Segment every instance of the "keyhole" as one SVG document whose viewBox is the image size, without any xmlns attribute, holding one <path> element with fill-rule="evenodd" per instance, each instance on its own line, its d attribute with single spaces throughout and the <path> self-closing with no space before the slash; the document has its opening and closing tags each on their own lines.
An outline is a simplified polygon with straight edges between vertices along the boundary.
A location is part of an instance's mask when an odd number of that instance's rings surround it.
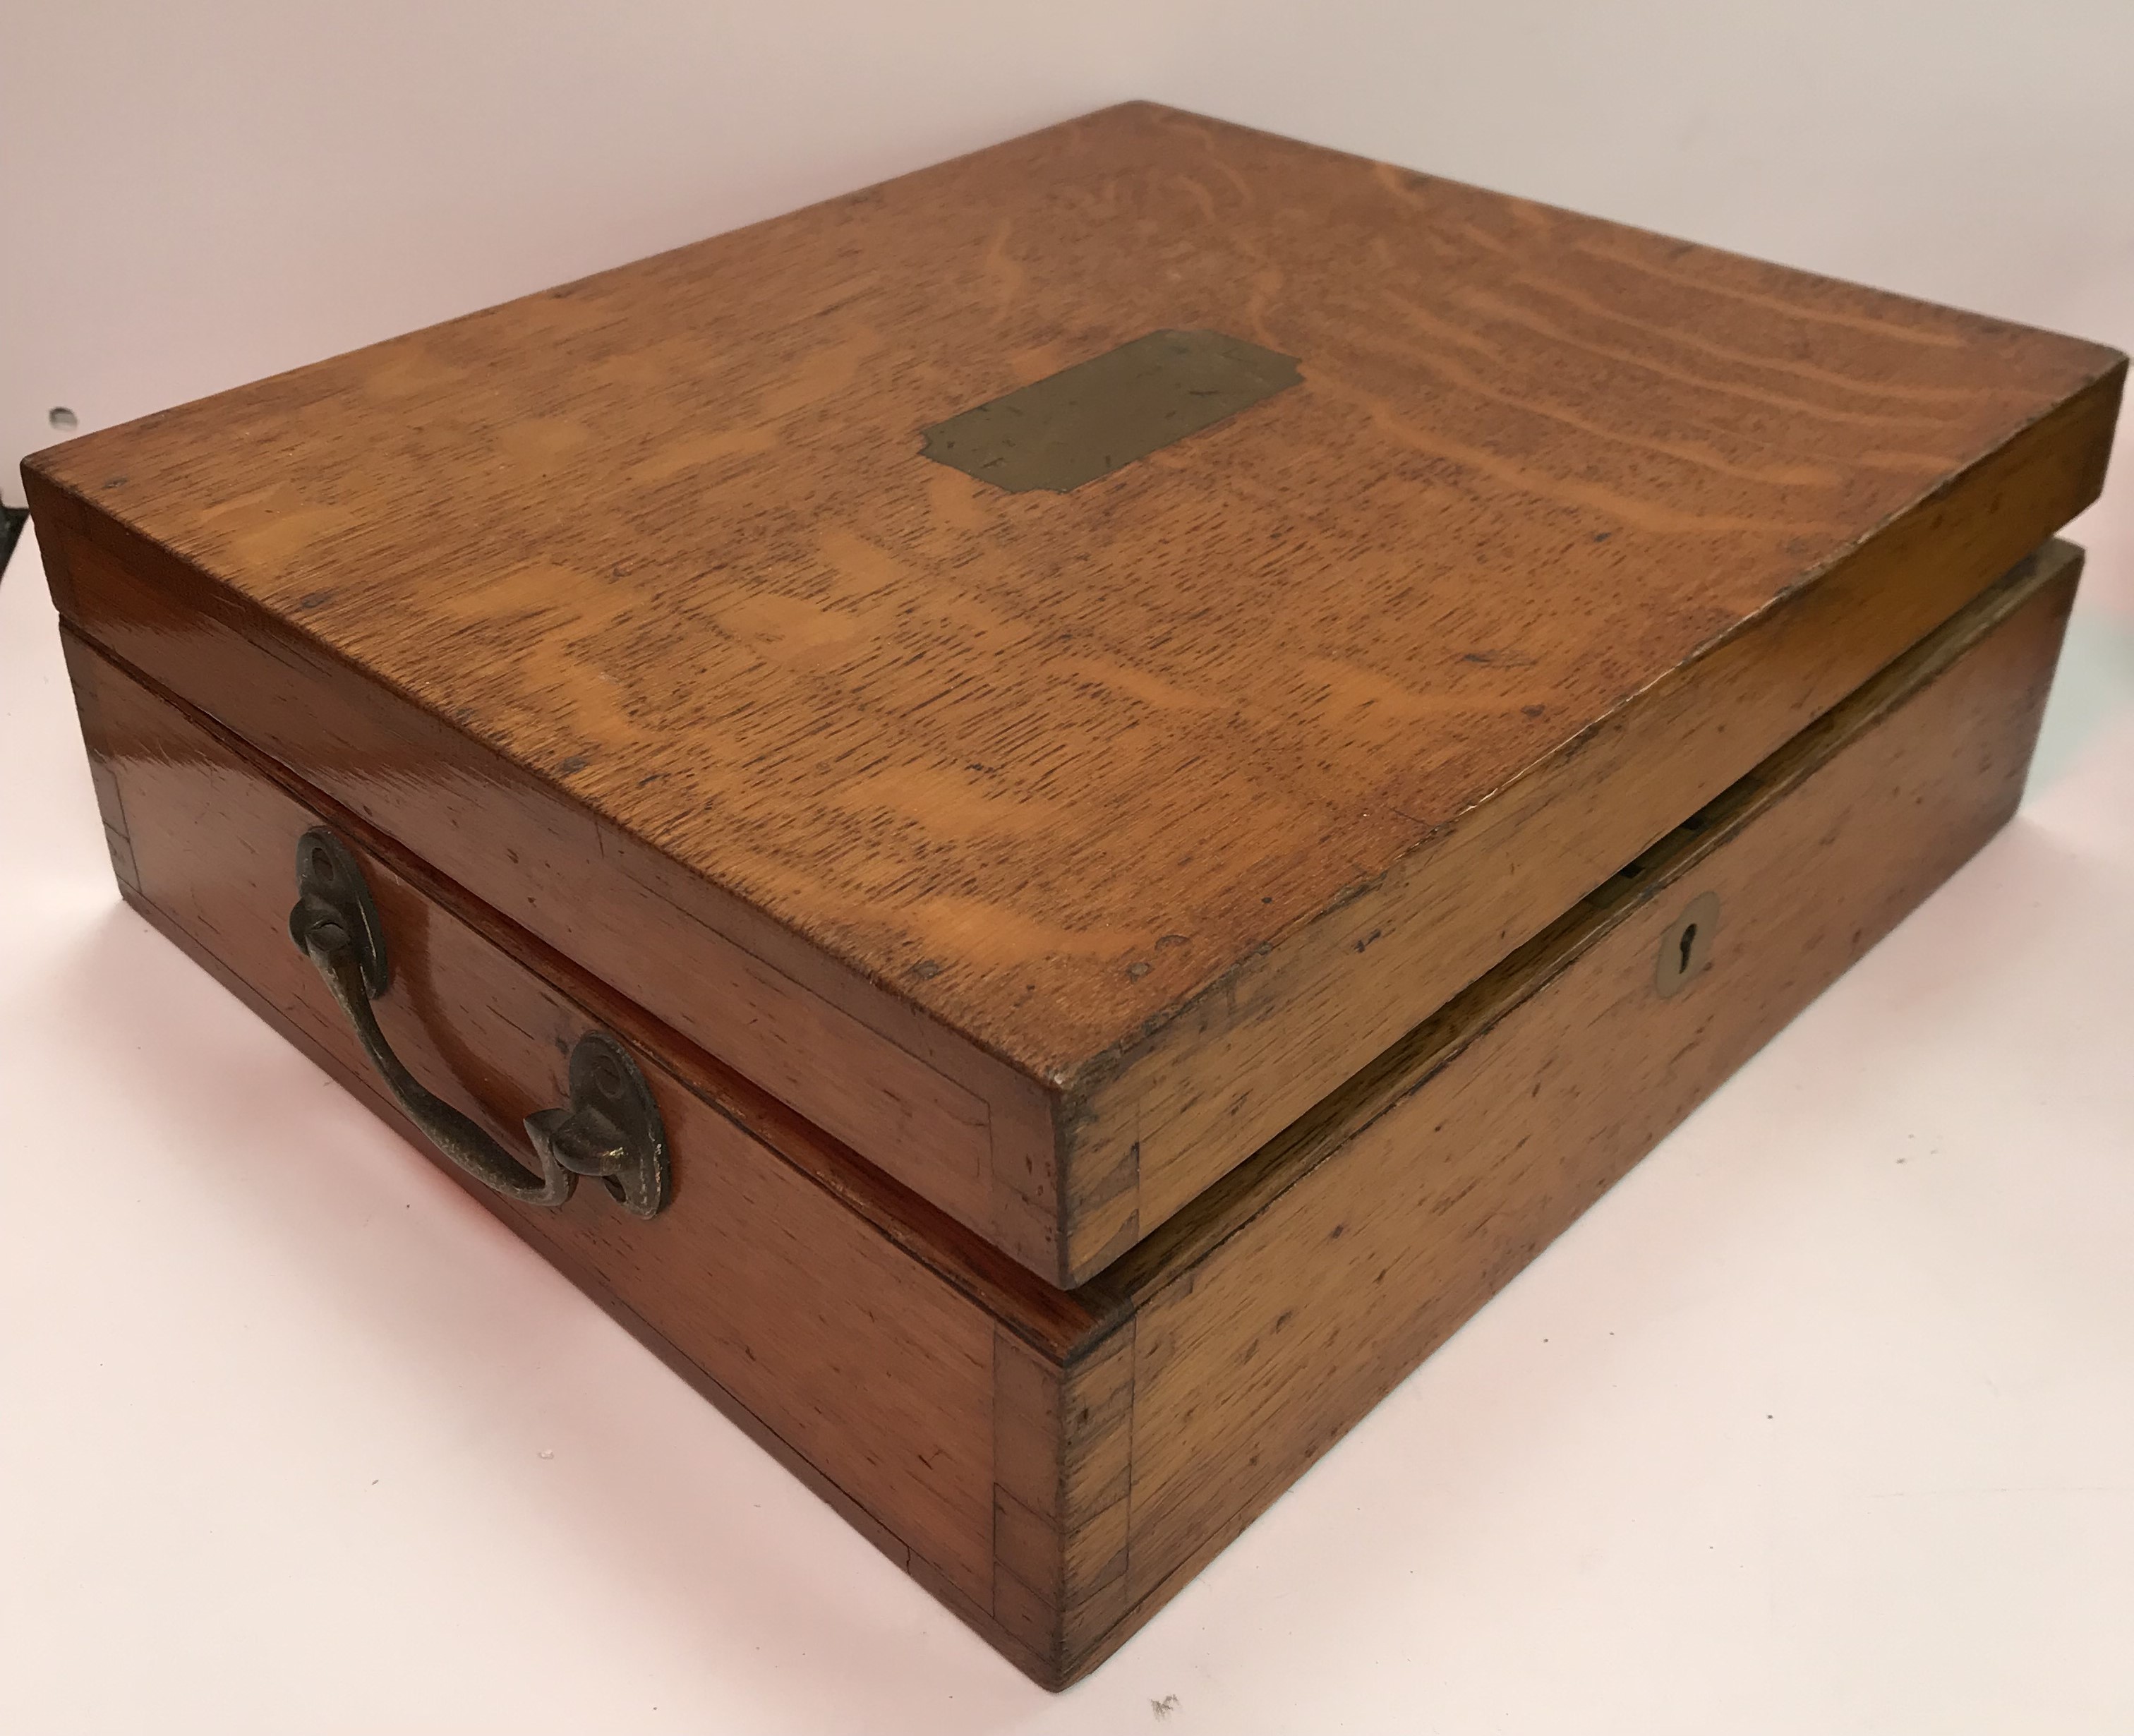
<svg viewBox="0 0 2134 1736">
<path fill-rule="evenodd" d="M 1712 962 L 1712 938 L 1718 928 L 1721 912 L 1716 894 L 1707 891 L 1690 900 L 1676 921 L 1661 934 L 1654 962 L 1655 991 L 1663 997 L 1671 997 L 1707 970 Z"/>
</svg>

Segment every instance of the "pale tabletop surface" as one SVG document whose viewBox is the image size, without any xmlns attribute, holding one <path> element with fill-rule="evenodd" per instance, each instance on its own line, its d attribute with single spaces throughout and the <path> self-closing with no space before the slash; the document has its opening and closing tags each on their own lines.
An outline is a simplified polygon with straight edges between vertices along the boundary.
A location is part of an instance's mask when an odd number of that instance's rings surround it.
<svg viewBox="0 0 2134 1736">
<path fill-rule="evenodd" d="M 0 837 L 0 1728 L 11 1732 L 808 1732 L 1488 1730 L 1493 1732 L 2125 1731 L 2134 1724 L 2134 626 L 2080 609 L 2026 808 L 2012 826 L 1437 1354 L 1089 1682 L 1055 1698 L 1027 1683 L 403 1144 L 118 903 L 31 538 L 0 588 L 0 719 L 9 765 Z"/>
</svg>

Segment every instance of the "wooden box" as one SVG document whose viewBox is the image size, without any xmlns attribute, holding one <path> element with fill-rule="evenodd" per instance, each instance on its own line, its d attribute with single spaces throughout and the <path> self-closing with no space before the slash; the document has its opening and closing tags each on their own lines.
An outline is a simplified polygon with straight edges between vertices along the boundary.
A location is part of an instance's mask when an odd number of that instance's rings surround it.
<svg viewBox="0 0 2134 1736">
<path fill-rule="evenodd" d="M 123 892 L 148 919 L 421 1144 L 1026 1670 L 1054 1686 L 1091 1667 L 1665 1131 L 1991 833 L 2016 803 L 2079 561 L 2050 535 L 2098 492 L 2125 364 L 2098 347 L 1774 268 L 1140 104 L 51 450 L 25 467 Z"/>
</svg>

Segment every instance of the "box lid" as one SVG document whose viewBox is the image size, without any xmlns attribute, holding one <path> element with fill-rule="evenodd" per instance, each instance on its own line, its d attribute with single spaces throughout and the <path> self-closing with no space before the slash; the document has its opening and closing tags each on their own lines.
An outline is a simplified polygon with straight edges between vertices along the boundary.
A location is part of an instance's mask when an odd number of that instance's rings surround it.
<svg viewBox="0 0 2134 1736">
<path fill-rule="evenodd" d="M 1085 1278 L 1981 590 L 2097 494 L 2125 364 L 2094 345 L 1822 279 L 1147 104 L 1129 104 L 709 241 L 66 444 L 27 466 L 64 609 L 144 673 L 221 718 L 1055 1282 Z M 151 618 L 151 589 L 219 622 L 227 641 Z M 285 678 L 334 699 L 265 701 Z"/>
</svg>

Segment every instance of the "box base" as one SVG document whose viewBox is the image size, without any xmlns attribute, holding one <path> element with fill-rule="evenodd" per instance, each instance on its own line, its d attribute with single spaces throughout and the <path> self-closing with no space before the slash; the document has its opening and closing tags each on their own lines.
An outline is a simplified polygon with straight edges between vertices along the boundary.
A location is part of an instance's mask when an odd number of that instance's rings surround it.
<svg viewBox="0 0 2134 1736">
<path fill-rule="evenodd" d="M 1073 1294 L 1049 1290 L 954 1224 L 746 1094 L 704 1058 L 288 775 L 75 636 L 68 647 L 118 873 L 130 904 L 411 1140 L 420 1136 L 392 1103 L 285 930 L 293 839 L 323 822 L 365 850 L 403 963 L 381 1011 L 425 1077 L 500 1131 L 550 1092 L 571 1033 L 601 1022 L 644 1055 L 676 1138 L 676 1208 L 642 1223 L 584 1198 L 552 1213 L 469 1189 L 1020 1668 L 1053 1688 L 1092 1670 L 1712 1089 L 1979 846 L 2015 808 L 2074 584 L 2079 557 L 2060 544 L 2038 556 L 1484 978 L 1115 1266 Z"/>
</svg>

